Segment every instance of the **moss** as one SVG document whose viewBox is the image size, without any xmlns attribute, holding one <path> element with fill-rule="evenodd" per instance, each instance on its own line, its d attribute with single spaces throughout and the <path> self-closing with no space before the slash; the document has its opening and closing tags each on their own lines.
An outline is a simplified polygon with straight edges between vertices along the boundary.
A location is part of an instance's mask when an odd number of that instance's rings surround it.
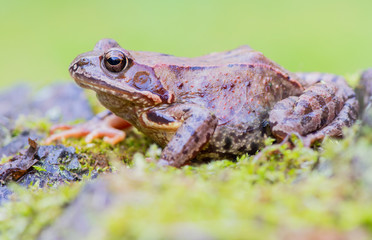
<svg viewBox="0 0 372 240">
<path fill-rule="evenodd" d="M 48 119 L 44 118 L 36 118 L 31 116 L 27 116 L 27 119 L 26 117 L 22 115 L 17 120 L 15 124 L 15 128 L 13 132 L 13 136 L 17 136 L 18 135 L 22 132 L 26 130 L 33 129 L 31 130 L 36 131 L 42 134 L 48 134 L 52 124 Z"/>
<path fill-rule="evenodd" d="M 11 185 L 11 189 L 15 192 L 13 195 L 13 201 L 6 203 L 0 207 L 0 233 L 1 239 L 34 239 L 37 237 L 41 230 L 50 225 L 61 213 L 66 205 L 67 204 L 72 201 L 79 191 L 81 184 L 77 183 L 73 183 L 55 188 L 39 189 L 36 187 L 31 187 L 27 190 L 14 184 Z"/>
<path fill-rule="evenodd" d="M 0 159 L 0 164 L 3 164 L 9 161 L 12 157 L 13 156 L 5 156 Z"/>
<path fill-rule="evenodd" d="M 87 144 L 83 138 L 76 139 L 72 138 L 70 139 L 62 140 L 61 143 L 66 146 L 72 146 L 77 150 L 75 151 L 83 157 L 80 160 L 82 167 L 87 169 L 91 167 L 100 169 L 105 168 L 107 171 L 111 161 L 119 161 L 130 166 L 133 159 L 134 153 L 141 153 L 145 154 L 148 148 L 149 150 L 148 158 L 149 157 L 155 156 L 154 149 L 157 149 L 158 155 L 161 150 L 152 144 L 151 140 L 135 129 L 127 131 L 126 139 L 122 142 L 113 146 L 105 142 L 101 139 L 96 139 L 91 143 Z"/>
<path fill-rule="evenodd" d="M 337 174 L 331 178 L 323 172 L 311 170 L 319 157 L 326 161 L 322 155 L 312 150 L 296 146 L 292 151 L 283 145 L 269 147 L 266 153 L 258 158 L 245 156 L 238 159 L 236 163 L 227 160 L 214 162 L 195 167 L 189 166 L 179 169 L 158 169 L 151 163 L 147 163 L 142 155 L 136 155 L 135 163 L 132 169 L 121 169 L 119 175 L 112 176 L 110 183 L 114 191 L 118 194 L 117 198 L 130 200 L 117 203 L 100 216 L 103 223 L 94 232 L 94 236 L 104 236 L 108 239 L 171 239 L 181 235 L 192 235 L 209 236 L 215 239 L 239 239 L 243 236 L 248 239 L 277 239 L 278 235 L 295 230 L 305 231 L 314 229 L 331 230 L 338 234 L 349 234 L 356 230 L 366 237 L 371 230 L 372 211 L 370 207 L 370 194 L 364 191 L 361 185 L 353 181 L 345 182 L 345 177 Z M 266 154 L 274 149 L 282 157 L 275 161 Z"/>
</svg>

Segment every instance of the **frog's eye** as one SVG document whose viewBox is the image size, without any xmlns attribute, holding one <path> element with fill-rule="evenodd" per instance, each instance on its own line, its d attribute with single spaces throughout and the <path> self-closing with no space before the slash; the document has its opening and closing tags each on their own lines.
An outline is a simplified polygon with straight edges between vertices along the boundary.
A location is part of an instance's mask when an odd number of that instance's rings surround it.
<svg viewBox="0 0 372 240">
<path fill-rule="evenodd" d="M 128 60 L 124 53 L 118 50 L 110 50 L 112 51 L 108 51 L 104 56 L 104 62 L 105 66 L 109 71 L 114 72 L 119 72 L 123 70 L 127 65 L 128 64 Z"/>
</svg>

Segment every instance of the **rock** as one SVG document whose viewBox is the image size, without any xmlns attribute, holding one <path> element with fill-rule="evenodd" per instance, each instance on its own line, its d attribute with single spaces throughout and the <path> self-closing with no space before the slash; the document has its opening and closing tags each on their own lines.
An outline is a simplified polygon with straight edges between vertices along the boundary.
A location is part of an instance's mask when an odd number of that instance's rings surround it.
<svg viewBox="0 0 372 240">
<path fill-rule="evenodd" d="M 22 115 L 34 118 L 46 118 L 53 122 L 66 122 L 81 119 L 89 119 L 93 117 L 93 113 L 82 89 L 77 86 L 73 83 L 55 83 L 40 90 L 33 94 L 31 86 L 26 84 L 13 87 L 4 91 L 0 92 L 0 158 L 6 156 L 14 156 L 24 150 L 28 143 L 29 138 L 42 140 L 43 136 L 34 130 L 26 130 L 12 138 L 13 131 L 15 126 L 15 121 Z M 40 146 L 35 156 L 35 161 L 29 166 L 23 165 L 19 168 L 9 165 L 0 166 L 4 176 L 9 174 L 17 177 L 20 173 L 22 178 L 14 180 L 19 184 L 27 187 L 31 184 L 38 183 L 39 187 L 43 187 L 49 185 L 61 184 L 67 181 L 76 181 L 81 179 L 83 174 L 87 174 L 81 168 L 79 160 L 80 156 L 77 155 L 74 148 L 58 145 L 56 146 Z M 4 184 L 0 189 L 0 204 L 7 200 L 11 192 Z"/>
<path fill-rule="evenodd" d="M 1 148 L 7 144 L 11 141 L 11 132 L 10 128 L 11 128 L 10 122 L 8 118 L 1 116 L 0 117 L 0 148 Z M 0 156 L 1 158 L 1 153 Z"/>
<path fill-rule="evenodd" d="M 83 119 L 87 120 L 93 117 L 93 114 L 91 109 L 82 89 L 73 83 L 56 83 L 42 89 L 36 93 L 31 104 L 32 113 L 36 113 L 40 116 L 46 117 L 53 122 L 65 122 L 72 121 L 78 119 Z"/>
<path fill-rule="evenodd" d="M 16 120 L 20 114 L 28 115 L 32 111 L 29 107 L 31 100 L 31 87 L 27 85 L 18 85 L 4 91 L 0 92 L 0 116 L 4 117 L 10 120 Z"/>
<path fill-rule="evenodd" d="M 9 200 L 11 194 L 13 194 L 13 192 L 7 187 L 9 186 L 4 185 L 0 185 L 0 206 L 4 203 Z"/>
<path fill-rule="evenodd" d="M 41 188 L 47 185 L 51 186 L 66 183 L 64 182 L 78 181 L 82 179 L 83 175 L 89 173 L 82 170 L 79 161 L 79 155 L 75 153 L 75 149 L 61 145 L 54 146 L 50 145 L 48 146 L 40 146 L 36 155 L 36 157 L 40 159 L 34 166 L 36 167 L 23 177 L 19 184 L 27 187 L 28 186 L 37 182 Z M 40 171 L 35 168 L 44 169 Z"/>
<path fill-rule="evenodd" d="M 86 98 L 82 89 L 75 84 L 71 83 L 55 83 L 44 88 L 32 95 L 32 87 L 28 85 L 15 86 L 5 91 L 0 92 L 0 124 L 11 130 L 14 126 L 14 121 L 21 115 L 29 116 L 30 115 L 42 118 L 46 118 L 53 122 L 65 122 L 80 119 L 89 119 L 93 117 L 93 113 Z"/>
<path fill-rule="evenodd" d="M 12 192 L 7 188 L 6 183 L 10 180 L 16 181 L 19 185 L 27 187 L 31 185 L 37 184 L 38 187 L 42 188 L 48 186 L 53 186 L 66 183 L 67 182 L 77 181 L 81 180 L 83 176 L 89 173 L 87 170 L 82 169 L 79 160 L 80 157 L 75 151 L 74 147 L 66 147 L 62 145 L 58 145 L 54 146 L 51 145 L 47 146 L 38 146 L 35 151 L 35 146 L 30 146 L 26 153 L 14 156 L 11 161 L 0 166 L 0 180 L 2 180 L 2 184 L 0 190 L 0 205 L 6 201 Z"/>
<path fill-rule="evenodd" d="M 6 156 L 10 156 L 14 155 L 19 152 L 23 149 L 28 145 L 28 138 L 35 139 L 40 139 L 43 137 L 35 132 L 25 131 L 19 135 L 12 139 L 9 143 L 4 146 L 0 148 L 0 157 Z"/>
</svg>

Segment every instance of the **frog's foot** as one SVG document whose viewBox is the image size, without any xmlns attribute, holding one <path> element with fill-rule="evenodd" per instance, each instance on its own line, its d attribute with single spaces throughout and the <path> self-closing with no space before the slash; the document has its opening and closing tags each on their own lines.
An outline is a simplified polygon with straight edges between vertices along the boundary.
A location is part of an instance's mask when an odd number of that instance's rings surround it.
<svg viewBox="0 0 372 240">
<path fill-rule="evenodd" d="M 130 127 L 130 124 L 122 119 L 117 117 L 113 115 L 107 115 L 107 116 L 95 118 L 85 123 L 76 126 L 62 125 L 57 125 L 51 128 L 51 134 L 45 141 L 46 144 L 49 144 L 54 141 L 73 137 L 77 138 L 85 136 L 85 140 L 88 144 L 97 138 L 103 138 L 104 141 L 109 143 L 113 145 L 125 139 L 125 132 L 118 129 L 124 129 Z M 62 132 L 54 133 L 59 130 L 62 130 Z"/>
<path fill-rule="evenodd" d="M 358 113 L 358 103 L 354 92 L 347 85 L 344 79 L 335 75 L 328 74 L 318 75 L 314 74 L 309 77 L 321 76 L 319 81 L 313 81 L 313 85 L 308 86 L 302 95 L 298 96 L 293 96 L 278 102 L 270 113 L 269 119 L 273 135 L 277 138 L 278 141 L 282 141 L 286 136 L 292 133 L 297 133 L 301 135 L 305 146 L 311 146 L 314 142 L 321 141 L 326 135 L 334 137 L 342 137 L 342 127 L 350 127 L 356 121 Z"/>
<path fill-rule="evenodd" d="M 50 133 L 51 135 L 43 142 L 46 144 L 50 144 L 54 141 L 67 138 L 75 137 L 77 138 L 85 136 L 89 134 L 89 130 L 88 129 L 76 126 L 75 127 L 68 125 L 55 125 L 50 129 Z M 60 130 L 63 132 L 61 132 L 55 133 Z"/>
<path fill-rule="evenodd" d="M 114 145 L 124 140 L 125 138 L 125 132 L 122 131 L 111 127 L 101 127 L 97 129 L 96 129 L 91 132 L 85 137 L 85 141 L 88 143 L 92 142 L 94 139 L 99 138 L 103 138 L 103 141 L 110 143 L 112 145 Z"/>
</svg>

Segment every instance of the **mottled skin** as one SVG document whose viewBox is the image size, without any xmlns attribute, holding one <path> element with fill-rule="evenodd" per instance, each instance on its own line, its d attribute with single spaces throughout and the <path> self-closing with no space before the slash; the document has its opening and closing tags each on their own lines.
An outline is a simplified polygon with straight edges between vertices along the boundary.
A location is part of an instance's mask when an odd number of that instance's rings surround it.
<svg viewBox="0 0 372 240">
<path fill-rule="evenodd" d="M 336 137 L 342 137 L 342 127 L 349 127 L 354 123 L 358 116 L 358 102 L 354 91 L 350 88 L 342 77 L 333 74 L 315 73 L 298 73 L 305 90 L 300 96 L 292 96 L 277 103 L 270 113 L 270 121 L 273 135 L 278 139 L 282 139 L 290 133 L 297 133 L 301 136 L 306 146 L 310 146 L 315 141 L 324 139 L 325 135 Z"/>
<path fill-rule="evenodd" d="M 262 147 L 264 138 L 272 133 L 280 140 L 290 133 L 297 133 L 305 137 L 309 144 L 325 135 L 340 136 L 342 127 L 349 126 L 355 121 L 358 108 L 354 93 L 347 85 L 343 79 L 334 75 L 304 74 L 294 74 L 287 71 L 277 64 L 266 58 L 263 54 L 245 46 L 227 52 L 215 53 L 195 58 L 183 58 L 158 53 L 129 51 L 122 48 L 112 39 L 103 39 L 97 43 L 93 51 L 79 55 L 70 65 L 70 74 L 80 86 L 94 90 L 102 104 L 120 118 L 125 119 L 164 148 L 159 164 L 180 167 L 192 159 L 219 158 L 230 157 L 247 153 L 253 154 Z"/>
</svg>

